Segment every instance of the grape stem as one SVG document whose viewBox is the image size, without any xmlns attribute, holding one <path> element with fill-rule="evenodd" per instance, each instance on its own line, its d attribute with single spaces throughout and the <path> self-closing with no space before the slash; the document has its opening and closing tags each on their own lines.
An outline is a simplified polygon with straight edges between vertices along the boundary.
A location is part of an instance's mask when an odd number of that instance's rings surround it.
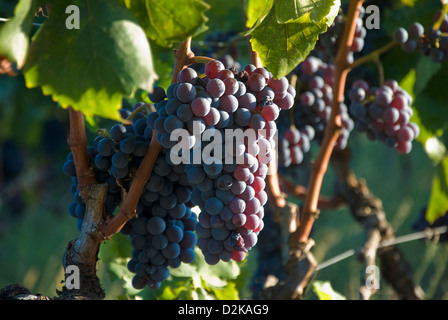
<svg viewBox="0 0 448 320">
<path fill-rule="evenodd" d="M 373 60 L 373 61 L 376 65 L 378 70 L 379 84 L 379 85 L 381 88 L 384 84 L 384 70 L 383 65 L 378 55 L 376 55 Z"/>
<path fill-rule="evenodd" d="M 146 103 L 144 103 L 144 104 L 135 109 L 125 120 L 126 122 L 130 122 L 136 115 L 142 111 L 147 111 L 153 109 L 151 110 L 155 110 L 152 104 Z"/>
<path fill-rule="evenodd" d="M 142 191 L 150 177 L 153 168 L 162 146 L 156 141 L 156 132 L 153 132 L 152 140 L 141 164 L 135 174 L 129 191 L 124 198 L 119 208 L 117 215 L 111 219 L 108 220 L 101 226 L 100 231 L 103 236 L 107 238 L 120 231 L 122 227 L 126 224 L 126 222 L 136 216 L 136 208 Z"/>
<path fill-rule="evenodd" d="M 173 70 L 172 79 L 171 83 L 177 83 L 177 76 L 180 71 L 192 63 L 191 61 L 195 56 L 193 52 L 191 50 L 191 37 L 188 37 L 187 40 L 180 43 L 178 48 L 175 52 L 175 64 Z"/>
<path fill-rule="evenodd" d="M 398 44 L 394 41 L 392 41 L 381 47 L 379 48 L 366 55 L 363 56 L 357 59 L 350 65 L 350 69 L 353 69 L 368 62 L 375 61 L 375 59 L 378 59 L 378 57 L 391 49 Z"/>
<path fill-rule="evenodd" d="M 305 243 L 309 240 L 309 236 L 318 212 L 319 195 L 321 190 L 323 178 L 327 170 L 330 158 L 337 140 L 342 130 L 340 111 L 340 103 L 342 103 L 344 96 L 344 92 L 347 75 L 352 67 L 348 61 L 348 55 L 353 42 L 356 26 L 356 22 L 359 16 L 360 8 L 365 0 L 350 0 L 348 12 L 341 43 L 335 61 L 335 81 L 333 87 L 334 96 L 332 101 L 330 118 L 326 127 L 323 139 L 319 153 L 313 165 L 307 193 L 302 211 L 302 217 L 298 229 L 294 232 L 293 237 L 300 243 Z"/>
<path fill-rule="evenodd" d="M 85 124 L 84 115 L 82 112 L 74 110 L 72 107 L 69 107 L 69 119 L 70 125 L 68 143 L 72 153 L 75 165 L 79 188 L 81 193 L 81 197 L 85 200 L 85 196 L 82 191 L 86 187 L 96 184 L 96 179 L 93 171 L 91 167 L 87 150 L 87 142 Z"/>
<path fill-rule="evenodd" d="M 280 182 L 282 189 L 287 190 L 288 193 L 296 198 L 304 200 L 308 192 L 307 188 L 304 186 L 296 184 L 289 180 L 284 176 L 280 174 L 279 176 Z M 337 195 L 331 197 L 319 195 L 319 200 L 318 207 L 325 210 L 336 210 L 341 208 L 346 205 L 346 201 Z"/>
<path fill-rule="evenodd" d="M 294 113 L 296 104 L 294 103 L 292 107 L 289 111 L 290 128 L 292 129 L 296 128 L 294 118 Z M 296 74 L 292 74 L 290 79 L 289 82 L 296 90 L 298 92 L 297 84 L 298 80 L 298 76 Z"/>
<path fill-rule="evenodd" d="M 209 57 L 203 56 L 195 56 L 190 59 L 188 64 L 199 63 L 207 64 L 208 62 L 216 60 L 214 59 Z"/>
</svg>

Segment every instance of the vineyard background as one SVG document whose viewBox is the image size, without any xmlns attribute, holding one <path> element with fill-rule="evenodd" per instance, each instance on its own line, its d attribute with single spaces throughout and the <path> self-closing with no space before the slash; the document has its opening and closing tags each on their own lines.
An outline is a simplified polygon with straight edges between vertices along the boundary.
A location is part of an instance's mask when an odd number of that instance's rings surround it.
<svg viewBox="0 0 448 320">
<path fill-rule="evenodd" d="M 43 96 L 39 88 L 27 89 L 21 74 L 14 77 L 0 74 L 0 139 L 2 160 L 0 174 L 1 197 L 0 206 L 0 288 L 11 283 L 20 283 L 33 292 L 51 296 L 55 296 L 55 289 L 62 289 L 64 276 L 61 261 L 67 243 L 79 234 L 76 224 L 66 211 L 71 199 L 67 177 L 61 174 L 62 165 L 69 150 L 66 140 L 68 129 L 68 111 L 55 107 L 55 103 L 47 96 Z M 357 176 L 366 180 L 371 191 L 382 200 L 387 217 L 396 231 L 397 236 L 414 232 L 412 227 L 428 202 L 435 168 L 420 143 L 414 142 L 411 154 L 406 156 L 386 147 L 380 142 L 371 142 L 363 135 L 353 132 L 350 137 L 349 145 L 352 150 L 351 168 Z M 414 279 L 424 290 L 427 298 L 448 299 L 448 247 L 444 244 L 420 240 L 398 245 L 414 270 Z M 347 207 L 322 211 L 311 237 L 317 242 L 312 251 L 319 263 L 345 251 L 362 247 L 365 239 L 365 231 L 353 218 Z M 98 270 L 107 299 L 132 298 L 136 295 L 149 299 L 159 298 L 170 299 L 174 293 L 163 289 L 153 292 L 148 290 L 136 291 L 130 288 L 131 274 L 121 268 L 124 264 L 121 254 L 130 256 L 131 248 L 125 236 L 118 234 L 109 242 L 101 246 Z M 223 278 L 234 284 L 235 291 L 213 291 L 225 298 L 250 298 L 252 279 L 258 265 L 257 254 L 264 248 L 258 244 L 243 263 L 227 266 L 207 269 L 216 277 L 209 283 L 218 286 L 215 278 Z M 348 299 L 357 299 L 360 281 L 364 273 L 364 265 L 352 257 L 320 271 L 314 276 L 313 281 L 329 281 L 334 289 Z M 193 40 L 193 50 L 207 34 L 219 31 L 240 31 L 244 29 L 244 20 L 239 1 L 230 2 L 221 8 L 218 0 L 209 0 L 211 7 L 220 9 L 207 11 L 209 30 Z M 386 79 L 392 76 L 399 81 L 404 81 L 417 58 L 411 54 L 405 57 L 399 47 L 384 55 L 383 61 Z M 400 23 L 393 18 L 391 1 L 381 1 L 387 8 L 382 12 L 388 24 L 378 30 L 369 31 L 367 52 L 376 46 L 384 43 L 384 37 Z M 159 84 L 166 86 L 171 78 L 172 50 L 152 46 L 153 55 L 161 59 L 162 63 L 154 65 L 160 77 Z M 322 195 L 332 195 L 334 191 L 334 175 L 330 167 L 324 180 Z M 393 292 L 385 281 L 381 281 L 381 287 L 372 299 L 394 299 Z M 239 61 L 243 66 L 249 61 L 247 43 L 238 39 L 235 43 L 241 55 Z M 10 17 L 16 1 L 5 1 L 0 4 L 0 17 Z M 370 78 L 376 78 L 376 68 L 369 65 L 361 71 Z M 305 299 L 318 299 L 317 293 L 307 289 Z M 131 105 L 146 95 L 139 91 L 135 99 L 123 102 Z M 89 127 L 88 141 L 92 142 L 96 134 L 93 127 Z M 110 126 L 111 121 L 101 120 L 98 127 Z M 319 147 L 313 143 L 311 157 L 315 157 Z M 9 165 L 17 168 L 18 174 L 9 178 L 12 169 Z M 287 199 L 300 205 L 300 200 L 290 196 Z M 116 278 L 124 275 L 127 282 L 123 288 L 123 281 Z M 166 285 L 176 284 L 175 279 L 169 278 Z M 307 185 L 303 173 L 301 184 Z M 7 156 L 13 160 L 6 162 Z"/>
</svg>

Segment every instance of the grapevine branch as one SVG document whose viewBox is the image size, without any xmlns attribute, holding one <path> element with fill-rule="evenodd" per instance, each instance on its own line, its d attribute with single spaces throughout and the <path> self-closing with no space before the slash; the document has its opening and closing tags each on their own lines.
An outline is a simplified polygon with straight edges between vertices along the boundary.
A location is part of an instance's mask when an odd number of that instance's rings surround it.
<svg viewBox="0 0 448 320">
<path fill-rule="evenodd" d="M 364 261 L 365 271 L 370 266 L 376 265 L 375 261 L 376 261 L 377 252 L 381 239 L 380 231 L 376 228 L 370 228 L 367 232 L 367 239 L 364 246 L 361 250 L 360 255 L 360 259 Z M 366 273 L 364 278 L 363 283 L 359 291 L 360 296 L 360 300 L 369 300 L 372 294 L 376 293 L 376 285 L 367 285 L 369 278 L 370 274 Z"/>
<path fill-rule="evenodd" d="M 332 158 L 332 164 L 341 193 L 345 198 L 353 216 L 366 230 L 367 234 L 367 240 L 361 252 L 360 258 L 364 261 L 365 265 L 375 265 L 375 255 L 380 259 L 381 274 L 394 289 L 400 299 L 413 300 L 418 300 L 423 299 L 422 289 L 414 283 L 412 270 L 402 253 L 396 245 L 385 246 L 386 243 L 393 243 L 395 236 L 393 228 L 387 220 L 382 204 L 381 200 L 371 193 L 365 181 L 358 179 L 349 167 L 349 163 L 351 156 L 351 151 L 347 148 L 344 150 L 336 151 Z M 362 285 L 360 292 L 360 298 L 367 300 L 374 291 Z"/>
<path fill-rule="evenodd" d="M 291 195 L 297 198 L 304 200 L 309 190 L 304 186 L 296 184 L 289 180 L 284 176 L 280 174 L 279 176 L 281 188 L 285 190 Z M 339 194 L 332 197 L 324 196 L 320 195 L 318 203 L 318 207 L 322 209 L 338 209 L 345 205 L 345 201 Z"/>
<path fill-rule="evenodd" d="M 72 153 L 75 165 L 79 188 L 80 188 L 82 192 L 82 188 L 90 186 L 96 183 L 95 175 L 91 167 L 87 150 L 87 142 L 85 126 L 84 114 L 69 107 L 69 113 L 70 129 L 68 143 Z"/>
<path fill-rule="evenodd" d="M 379 57 L 381 55 L 385 53 L 391 49 L 396 45 L 397 45 L 397 42 L 393 41 L 391 41 L 382 47 L 375 50 L 370 53 L 363 56 L 357 59 L 350 65 L 350 69 L 353 69 L 364 64 L 368 62 L 373 61 Z"/>
<path fill-rule="evenodd" d="M 139 199 L 143 189 L 149 179 L 153 168 L 161 148 L 160 144 L 156 141 L 156 134 L 154 133 L 149 147 L 140 166 L 136 172 L 129 190 L 119 207 L 119 210 L 116 216 L 106 221 L 101 227 L 101 232 L 104 237 L 108 237 L 120 231 L 122 227 L 126 224 L 126 222 L 136 216 L 136 210 Z"/>
<path fill-rule="evenodd" d="M 80 111 L 76 111 L 70 107 L 69 110 L 70 131 L 68 141 L 73 156 L 81 197 L 86 206 L 86 212 L 80 235 L 78 239 L 70 241 L 64 254 L 63 262 L 64 270 L 70 265 L 76 265 L 80 270 L 80 290 L 69 290 L 64 286 L 60 299 L 103 299 L 105 295 L 98 278 L 96 275 L 96 266 L 101 237 L 98 233 L 97 226 L 104 220 L 104 206 L 107 190 L 107 185 L 97 183 L 93 170 L 90 165 L 87 149 L 87 143 L 84 116 Z"/>
<path fill-rule="evenodd" d="M 345 84 L 347 75 L 350 69 L 350 65 L 348 61 L 348 54 L 353 42 L 356 26 L 356 21 L 359 15 L 360 9 L 364 0 L 351 0 L 349 6 L 347 17 L 347 22 L 345 25 L 341 43 L 335 61 L 335 79 L 333 89 L 334 96 L 332 102 L 330 118 L 326 127 L 322 144 L 318 155 L 313 165 L 308 189 L 309 191 L 305 200 L 303 209 L 301 222 L 297 230 L 294 235 L 299 242 L 307 242 L 318 211 L 318 201 L 323 179 L 334 147 L 341 130 L 340 103 L 343 101 Z"/>
</svg>

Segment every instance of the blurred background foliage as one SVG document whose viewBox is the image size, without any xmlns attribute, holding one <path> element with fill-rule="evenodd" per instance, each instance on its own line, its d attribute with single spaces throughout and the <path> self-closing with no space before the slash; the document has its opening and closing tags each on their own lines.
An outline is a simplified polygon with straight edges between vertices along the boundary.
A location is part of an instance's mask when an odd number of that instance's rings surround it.
<svg viewBox="0 0 448 320">
<path fill-rule="evenodd" d="M 67 213 L 67 206 L 71 202 L 70 181 L 60 170 L 69 150 L 66 140 L 68 131 L 68 113 L 37 89 L 27 89 L 20 71 L 15 77 L 0 74 L 0 288 L 11 283 L 20 283 L 35 293 L 55 296 L 63 281 L 62 257 L 68 242 L 79 235 L 75 221 Z M 199 251 L 196 263 L 175 271 L 166 283 L 156 292 L 145 290 L 138 292 L 130 287 L 131 274 L 124 268 L 131 253 L 131 248 L 125 236 L 120 234 L 101 247 L 98 271 L 108 299 L 142 298 L 147 299 L 203 299 L 212 298 L 227 299 L 250 298 L 253 278 L 260 262 L 256 259 L 262 247 L 257 246 L 242 264 L 222 264 L 214 267 L 206 266 Z M 365 179 L 372 192 L 382 200 L 387 217 L 399 235 L 414 232 L 412 227 L 429 200 L 435 166 L 420 143 L 415 141 L 410 155 L 401 155 L 378 142 L 368 141 L 364 136 L 353 132 L 348 143 L 353 152 L 352 169 L 357 176 Z M 415 281 L 420 284 L 429 298 L 448 299 L 448 246 L 444 243 L 427 243 L 423 241 L 413 241 L 399 246 L 413 268 Z M 324 210 L 316 222 L 312 236 L 316 243 L 313 252 L 317 260 L 321 262 L 349 249 L 361 248 L 366 235 L 346 207 L 339 210 Z M 240 1 L 227 1 L 207 0 L 211 7 L 207 12 L 209 30 L 193 40 L 193 49 L 197 54 L 208 55 L 213 52 L 217 58 L 229 51 L 228 47 L 209 49 L 210 34 L 233 32 L 237 35 L 246 28 Z M 396 26 L 413 21 L 428 22 L 434 7 L 438 8 L 438 1 L 433 0 L 433 5 L 422 13 L 415 9 L 415 1 L 375 1 L 382 9 L 382 29 L 369 31 L 365 52 L 369 52 L 389 41 L 391 32 Z M 318 272 L 313 279 L 317 281 L 329 281 L 334 289 L 348 299 L 357 299 L 364 266 L 353 257 Z M 382 57 L 386 76 L 403 81 L 418 61 L 417 54 L 404 54 L 398 47 Z M 151 43 L 159 85 L 166 87 L 170 82 L 174 55 L 171 49 L 165 49 Z M 349 80 L 362 77 L 376 83 L 377 72 L 373 64 L 352 71 Z M 231 49 L 236 50 L 241 66 L 248 64 L 247 41 L 236 40 Z M 325 177 L 322 195 L 333 195 L 334 177 L 330 167 Z M 17 1 L 7 0 L 0 2 L 0 17 L 10 17 Z M 376 299 L 394 299 L 393 291 L 381 280 L 381 289 L 372 297 Z M 96 128 L 109 126 L 110 122 L 96 118 L 96 126 L 89 126 L 88 141 L 93 142 Z M 136 96 L 123 102 L 124 107 L 146 99 L 146 92 L 137 92 Z M 306 168 L 295 168 L 303 185 L 307 185 Z M 317 295 L 309 288 L 305 299 L 318 299 Z M 313 145 L 311 156 L 315 158 L 319 146 Z M 299 200 L 289 197 L 290 201 L 300 204 Z M 447 93 L 443 92 L 447 104 Z"/>
</svg>

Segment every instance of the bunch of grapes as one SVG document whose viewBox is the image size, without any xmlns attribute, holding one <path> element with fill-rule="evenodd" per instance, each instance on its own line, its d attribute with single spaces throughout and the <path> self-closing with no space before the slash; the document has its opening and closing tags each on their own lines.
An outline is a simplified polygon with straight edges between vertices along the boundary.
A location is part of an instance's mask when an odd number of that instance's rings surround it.
<svg viewBox="0 0 448 320">
<path fill-rule="evenodd" d="M 425 32 L 424 28 L 420 23 L 416 22 L 412 24 L 406 29 L 401 27 L 396 30 L 394 34 L 394 40 L 401 45 L 402 49 L 406 52 L 413 52 L 418 49 L 423 55 L 428 56 L 435 62 L 438 63 L 444 61 L 448 61 L 448 36 L 446 35 L 448 32 L 448 16 L 445 14 L 439 29 L 431 29 Z M 434 21 L 437 21 L 442 13 L 438 11 L 434 16 Z"/>
<path fill-rule="evenodd" d="M 294 110 L 295 126 L 299 128 L 303 128 L 302 131 L 306 132 L 311 130 L 306 130 L 307 126 L 311 126 L 314 130 L 315 136 L 319 144 L 322 140 L 326 125 L 330 117 L 333 97 L 334 65 L 328 64 L 313 56 L 309 56 L 299 65 L 296 71 L 300 84 L 299 101 L 297 101 Z M 349 116 L 345 104 L 341 102 L 340 109 L 343 130 L 336 143 L 336 148 L 341 149 L 345 149 L 349 135 L 354 126 L 353 121 Z M 307 137 L 312 139 L 313 135 L 311 134 Z"/>
<path fill-rule="evenodd" d="M 310 125 L 304 125 L 301 129 L 297 129 L 294 125 L 280 135 L 278 151 L 278 157 L 279 165 L 283 167 L 288 167 L 291 165 L 297 165 L 301 164 L 304 158 L 304 154 L 310 150 L 310 142 L 314 139 L 315 133 L 314 128 Z"/>
<path fill-rule="evenodd" d="M 345 17 L 341 11 L 334 20 L 332 24 L 325 33 L 321 34 L 317 42 L 314 50 L 319 58 L 326 62 L 332 62 L 336 55 L 341 41 L 345 23 Z M 365 39 L 367 31 L 363 24 L 363 18 L 366 11 L 362 6 L 356 24 L 355 34 L 352 46 L 351 46 L 348 58 L 350 63 L 354 61 L 354 53 L 361 52 L 364 47 Z"/>
<path fill-rule="evenodd" d="M 381 88 L 371 87 L 363 80 L 357 80 L 353 84 L 349 94 L 351 102 L 349 109 L 351 114 L 356 122 L 355 128 L 361 132 L 365 132 L 370 140 L 380 140 L 388 146 L 395 149 L 399 152 L 405 154 L 409 153 L 412 148 L 412 141 L 419 135 L 419 129 L 417 125 L 409 120 L 413 112 L 410 106 L 412 103 L 412 98 L 406 91 L 399 87 L 398 83 L 394 80 L 387 80 Z"/>
<path fill-rule="evenodd" d="M 267 279 L 271 275 L 275 276 L 280 282 L 286 280 L 287 275 L 282 260 L 283 240 L 281 236 L 282 232 L 280 224 L 274 220 L 274 213 L 267 207 L 267 213 L 264 219 L 265 223 L 265 230 L 260 235 L 258 244 L 263 250 L 258 251 L 257 260 L 257 268 L 252 281 L 251 290 L 255 299 L 259 299 L 262 292 L 266 284 Z"/>
<path fill-rule="evenodd" d="M 128 221 L 125 227 L 125 232 L 129 234 L 133 249 L 132 256 L 127 265 L 128 269 L 135 274 L 132 281 L 133 288 L 142 289 L 146 286 L 152 289 L 157 289 L 170 274 L 169 267 L 176 268 L 180 266 L 181 262 L 190 263 L 196 258 L 194 250 L 197 240 L 194 230 L 197 223 L 197 216 L 191 209 L 189 205 L 191 194 L 191 188 L 188 183 L 183 165 L 173 166 L 169 161 L 169 152 L 163 148 L 157 159 L 152 173 L 139 201 L 138 216 Z"/>
<path fill-rule="evenodd" d="M 203 251 L 206 262 L 213 265 L 220 261 L 242 261 L 248 252 L 257 242 L 257 235 L 263 227 L 264 205 L 267 200 L 264 181 L 267 174 L 267 164 L 272 156 L 271 151 L 275 145 L 273 138 L 276 132 L 276 120 L 281 109 L 290 109 L 293 103 L 295 92 L 286 78 L 274 79 L 266 69 L 248 65 L 240 73 L 236 68 L 226 69 L 220 61 L 214 60 L 205 65 L 205 78 L 201 79 L 193 69 L 185 68 L 178 75 L 178 82 L 169 86 L 166 93 L 167 98 L 155 104 L 157 115 L 148 117 L 148 125 L 156 130 L 159 143 L 164 147 L 172 150 L 171 154 L 183 159 L 189 184 L 194 188 L 191 195 L 191 203 L 201 209 L 196 230 L 198 237 L 198 247 Z M 229 137 L 227 129 L 232 129 L 233 136 Z M 176 150 L 176 145 L 182 145 L 182 149 Z M 183 133 L 182 137 L 176 134 Z"/>
<path fill-rule="evenodd" d="M 94 171 L 96 179 L 98 183 L 107 183 L 108 187 L 107 195 L 105 203 L 105 211 L 107 216 L 112 216 L 122 199 L 122 188 L 126 189 L 129 188 L 133 174 L 137 169 L 144 156 L 152 134 L 151 130 L 145 130 L 146 126 L 142 129 L 140 125 L 145 122 L 145 113 L 143 111 L 136 114 L 133 125 L 125 125 L 118 123 L 111 127 L 108 133 L 103 130 L 103 134 L 98 136 L 94 141 L 94 145 L 87 148 L 91 166 Z M 72 179 L 72 184 L 70 189 L 73 196 L 74 200 L 68 207 L 69 214 L 77 219 L 78 228 L 80 231 L 86 210 L 86 205 L 82 200 L 80 195 L 73 156 L 70 151 L 63 166 L 63 172 Z M 130 110 L 122 109 L 123 114 L 131 114 Z M 135 108 L 142 106 L 139 103 Z"/>
<path fill-rule="evenodd" d="M 136 217 L 127 222 L 120 232 L 129 236 L 131 244 L 134 248 L 131 259 L 128 263 L 128 269 L 135 274 L 132 281 L 133 286 L 137 289 L 142 289 L 147 286 L 153 289 L 160 287 L 162 281 L 170 275 L 168 267 L 177 268 L 182 262 L 189 263 L 195 259 L 194 247 L 197 241 L 194 229 L 197 222 L 197 217 L 190 209 L 191 188 L 186 177 L 184 165 L 175 166 L 171 163 L 166 150 L 162 150 L 156 161 L 150 178 L 140 196 L 136 210 Z M 133 114 L 132 124 L 126 125 L 119 123 L 113 125 L 109 131 L 101 130 L 101 134 L 94 140 L 94 145 L 88 147 L 88 154 L 98 183 L 107 183 L 108 189 L 105 204 L 105 211 L 107 216 L 111 217 L 121 202 L 123 193 L 129 191 L 135 172 L 140 165 L 152 138 L 152 128 L 148 127 L 147 123 L 154 113 L 147 114 L 145 110 L 138 112 L 143 103 L 137 103 L 132 110 L 124 109 L 120 110 L 121 116 L 126 118 Z M 63 171 L 73 179 L 71 190 L 75 200 L 68 206 L 69 213 L 78 219 L 78 228 L 81 229 L 86 208 L 79 194 L 73 158 L 71 152 L 63 166 Z M 151 95 L 154 100 L 156 95 L 163 100 L 165 96 L 160 96 L 160 91 L 156 91 Z"/>
</svg>

